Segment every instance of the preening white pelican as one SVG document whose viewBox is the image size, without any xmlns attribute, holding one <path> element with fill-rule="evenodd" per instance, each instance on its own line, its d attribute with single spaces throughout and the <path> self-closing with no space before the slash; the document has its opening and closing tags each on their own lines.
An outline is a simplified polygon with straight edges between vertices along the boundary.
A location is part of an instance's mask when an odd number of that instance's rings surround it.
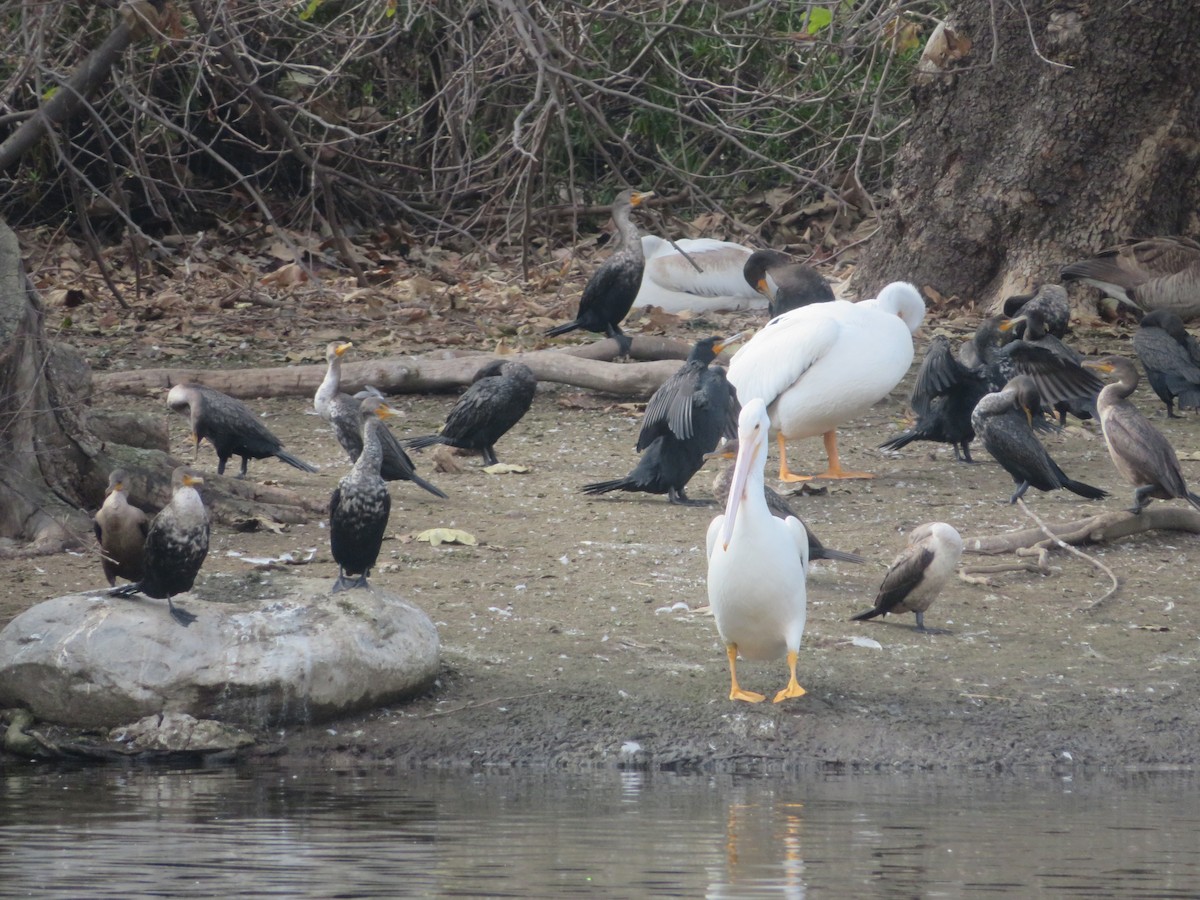
<svg viewBox="0 0 1200 900">
<path fill-rule="evenodd" d="M 740 349 L 732 360 L 727 374 L 743 405 L 758 398 L 766 404 L 772 431 L 777 433 L 780 458 L 780 480 L 791 482 L 820 478 L 870 478 L 870 474 L 842 470 L 838 456 L 836 427 L 864 412 L 888 394 L 906 374 L 914 356 L 912 337 L 924 318 L 925 305 L 917 289 L 909 283 L 898 282 L 887 285 L 876 298 L 855 303 L 836 301 L 808 305 L 777 316 Z M 787 465 L 786 441 L 811 437 L 823 434 L 828 461 L 827 471 L 815 477 L 792 474 Z"/>
<path fill-rule="evenodd" d="M 672 313 L 683 311 L 705 312 L 766 307 L 765 298 L 744 278 L 743 269 L 753 251 L 739 244 L 712 239 L 683 239 L 675 242 L 688 256 L 683 255 L 667 239 L 643 234 L 641 239 L 645 262 L 640 289 L 634 302 L 635 307 L 654 305 Z"/>
<path fill-rule="evenodd" d="M 767 455 L 769 420 L 764 402 L 753 399 L 745 404 L 739 418 L 738 435 L 739 448 L 725 513 L 712 519 L 707 535 L 709 603 L 728 656 L 731 682 L 730 699 L 756 703 L 766 699 L 762 694 L 740 689 L 736 674 L 736 656 L 754 660 L 774 659 L 786 655 L 790 675 L 788 684 L 774 696 L 774 702 L 805 695 L 796 678 L 796 665 L 806 619 L 806 578 L 809 560 L 808 539 L 802 523 L 797 518 L 778 519 L 771 514 L 765 498 L 763 473 Z"/>
</svg>

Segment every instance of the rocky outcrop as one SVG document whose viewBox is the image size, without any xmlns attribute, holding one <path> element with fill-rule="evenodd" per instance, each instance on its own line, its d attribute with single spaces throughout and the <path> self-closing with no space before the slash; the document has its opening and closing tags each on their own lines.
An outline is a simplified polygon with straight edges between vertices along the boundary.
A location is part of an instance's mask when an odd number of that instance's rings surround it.
<svg viewBox="0 0 1200 900">
<path fill-rule="evenodd" d="M 41 720 L 77 727 L 115 727 L 153 715 L 177 712 L 254 728 L 316 722 L 390 703 L 418 692 L 432 681 L 439 667 L 437 629 L 421 610 L 389 591 L 360 589 L 329 595 L 329 582 L 288 576 L 251 574 L 243 578 L 203 577 L 193 592 L 176 597 L 176 604 L 199 616 L 188 628 L 171 619 L 164 601 L 88 594 L 69 595 L 40 603 L 15 618 L 0 634 L 0 706 L 25 706 Z"/>
</svg>

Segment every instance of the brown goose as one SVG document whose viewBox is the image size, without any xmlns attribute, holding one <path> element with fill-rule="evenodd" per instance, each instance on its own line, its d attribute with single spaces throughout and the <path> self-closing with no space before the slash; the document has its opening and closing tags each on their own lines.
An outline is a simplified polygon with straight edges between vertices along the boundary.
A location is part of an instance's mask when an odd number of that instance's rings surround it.
<svg viewBox="0 0 1200 900">
<path fill-rule="evenodd" d="M 1098 288 L 1110 297 L 1144 311 L 1168 309 L 1186 320 L 1200 315 L 1200 243 L 1184 237 L 1156 237 L 1140 240 L 1130 240 L 1102 251 L 1094 257 L 1065 266 L 1061 273 L 1063 281 L 1078 280 Z"/>
</svg>

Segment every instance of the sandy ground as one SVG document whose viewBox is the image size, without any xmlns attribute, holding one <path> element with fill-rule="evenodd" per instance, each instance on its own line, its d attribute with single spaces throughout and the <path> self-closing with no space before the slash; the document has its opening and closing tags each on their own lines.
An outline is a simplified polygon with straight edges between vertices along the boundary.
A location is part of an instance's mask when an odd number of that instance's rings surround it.
<svg viewBox="0 0 1200 900">
<path fill-rule="evenodd" d="M 966 535 L 1003 533 L 1032 523 L 1007 501 L 1013 485 L 981 448 L 976 466 L 957 464 L 948 448 L 916 444 L 893 456 L 872 449 L 903 425 L 907 383 L 841 435 L 847 465 L 877 472 L 877 480 L 837 483 L 820 495 L 795 497 L 793 503 L 827 545 L 864 554 L 869 565 L 817 562 L 808 581 L 808 625 L 798 671 L 808 696 L 776 705 L 731 703 L 724 654 L 712 619 L 697 610 L 706 603 L 704 535 L 714 510 L 671 507 L 663 498 L 623 493 L 588 499 L 577 492 L 582 483 L 622 475 L 634 465 L 638 412 L 616 402 L 549 385 L 540 392 L 531 413 L 497 448 L 502 461 L 528 465 L 528 475 L 486 475 L 471 458 L 461 474 L 433 473 L 428 453 L 417 456 L 419 470 L 451 495 L 443 502 L 407 484 L 393 485 L 392 531 L 373 581 L 415 600 L 438 624 L 444 663 L 435 688 L 406 705 L 267 737 L 293 759 L 339 765 L 380 761 L 423 767 L 541 766 L 570 769 L 617 765 L 679 770 L 797 769 L 817 765 L 892 767 L 1195 764 L 1200 744 L 1198 538 L 1184 533 L 1155 533 L 1088 550 L 1121 576 L 1120 592 L 1095 609 L 1087 608 L 1109 589 L 1108 577 L 1084 560 L 1055 552 L 1048 576 L 1022 572 L 995 576 L 988 585 L 954 581 L 926 617 L 945 634 L 916 634 L 911 615 L 854 624 L 848 617 L 869 607 L 884 571 L 911 529 L 924 521 L 946 520 Z M 310 476 L 271 460 L 251 464 L 250 476 L 326 497 L 346 467 L 333 437 L 299 400 L 254 401 L 289 449 L 323 468 Z M 1129 505 L 1130 493 L 1112 469 L 1096 427 L 1088 426 L 1048 439 L 1051 450 L 1069 475 L 1113 490 L 1114 498 L 1095 505 L 1068 494 L 1031 494 L 1031 508 L 1052 523 Z M 97 554 L 92 552 L 7 562 L 0 576 L 0 625 L 37 600 L 103 584 Z M 304 574 L 334 579 L 324 523 L 314 522 L 278 534 L 215 532 L 206 571 L 244 572 L 249 566 L 229 554 L 317 553 Z M 435 430 L 453 397 L 398 397 L 402 434 Z M 744 686 L 772 695 L 786 680 L 784 661 L 739 666 Z M 415 543 L 409 536 L 436 525 L 464 529 L 479 539 L 476 547 Z M 1168 422 L 1155 418 L 1186 458 L 1200 445 L 1200 425 L 1195 418 Z M 819 440 L 795 447 L 792 467 L 810 471 L 823 462 Z M 170 420 L 174 450 L 186 459 L 186 424 L 177 416 Z M 1127 339 L 1077 334 L 1076 343 L 1128 348 Z M 116 408 L 146 405 L 145 400 L 111 396 L 96 401 Z M 693 497 L 708 496 L 709 474 L 702 471 L 690 487 Z M 1161 408 L 1145 387 L 1135 396 L 1145 410 Z M 1183 463 L 1192 483 L 1200 483 L 1195 462 Z M 206 449 L 201 469 L 215 471 L 215 457 Z M 854 643 L 854 638 L 873 638 L 879 649 Z"/>
</svg>

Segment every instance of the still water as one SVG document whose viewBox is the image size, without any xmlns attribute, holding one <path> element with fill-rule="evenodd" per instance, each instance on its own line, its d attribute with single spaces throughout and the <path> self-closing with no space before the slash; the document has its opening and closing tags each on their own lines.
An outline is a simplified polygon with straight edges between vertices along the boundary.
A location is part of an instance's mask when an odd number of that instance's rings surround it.
<svg viewBox="0 0 1200 900">
<path fill-rule="evenodd" d="M 951 777 L 939 775 L 815 775 L 805 780 L 622 773 L 567 775 L 202 770 L 178 771 L 93 769 L 68 773 L 30 768 L 0 772 L 0 896 L 12 898 L 500 896 L 711 897 L 951 897 L 1004 894 L 1017 897 L 1200 897 L 1200 780 L 1188 775 Z"/>
</svg>

